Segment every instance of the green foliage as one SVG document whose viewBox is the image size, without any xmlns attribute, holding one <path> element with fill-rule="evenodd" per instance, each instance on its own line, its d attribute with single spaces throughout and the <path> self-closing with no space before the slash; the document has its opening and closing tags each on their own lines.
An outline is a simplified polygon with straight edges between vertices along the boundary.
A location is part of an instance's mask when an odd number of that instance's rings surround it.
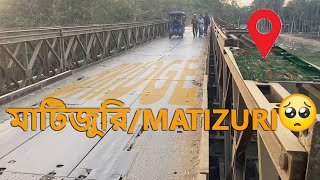
<svg viewBox="0 0 320 180">
<path fill-rule="evenodd" d="M 153 1 L 151 2 L 146 1 L 142 4 L 137 0 L 0 0 L 0 6 L 1 14 L 0 18 L 1 28 L 33 27 L 43 26 L 72 25 L 99 24 L 106 23 L 124 22 L 133 21 L 134 17 L 137 12 L 135 9 L 141 9 L 138 19 L 159 19 L 164 17 L 163 15 L 167 8 L 170 0 Z"/>
<path fill-rule="evenodd" d="M 167 12 L 178 9 L 178 7 L 182 7 L 184 3 L 183 0 L 177 0 L 173 2 L 172 0 L 0 0 L 0 6 L 1 14 L 0 18 L 1 28 L 33 27 L 44 26 L 55 26 L 95 24 L 100 24 L 120 22 L 127 22 L 136 20 L 140 21 L 162 19 L 167 18 Z"/>
<path fill-rule="evenodd" d="M 46 25 L 51 21 L 51 14 L 52 12 L 51 7 L 53 0 L 46 0 L 45 2 L 41 0 L 2 0 L 1 5 L 1 14 L 0 18 L 1 26 L 4 27 L 28 26 L 37 26 L 37 24 L 41 24 Z"/>
<path fill-rule="evenodd" d="M 292 33 L 297 32 L 320 32 L 320 0 L 290 0 L 286 6 L 284 0 L 254 0 L 251 6 L 253 10 L 264 8 L 271 9 L 278 13 L 280 15 L 282 22 L 284 26 L 283 31 L 292 32 Z"/>
<path fill-rule="evenodd" d="M 49 26 L 81 25 L 88 24 L 98 24 L 120 22 L 154 20 L 167 18 L 167 13 L 171 11 L 178 10 L 186 11 L 189 16 L 195 13 L 198 14 L 208 12 L 212 15 L 222 16 L 229 20 L 237 19 L 241 11 L 235 0 L 231 0 L 231 4 L 221 0 L 0 0 L 0 5 L 2 8 L 0 19 L 1 27 L 3 28 Z"/>
<path fill-rule="evenodd" d="M 286 30 L 305 32 L 310 31 L 317 32 L 320 28 L 320 0 L 291 0 L 285 8 L 284 5 L 285 0 L 254 0 L 250 6 L 246 7 L 240 7 L 237 0 L 0 0 L 0 28 L 4 29 L 6 28 L 50 26 L 82 25 L 89 24 L 100 24 L 120 22 L 140 21 L 162 19 L 167 18 L 167 13 L 176 10 L 182 10 L 186 12 L 189 17 L 195 14 L 204 14 L 207 12 L 212 16 L 218 16 L 229 22 L 234 23 L 246 24 L 249 17 L 255 10 L 263 8 L 272 9 L 280 15 Z M 266 23 L 264 26 L 271 28 L 270 24 Z"/>
<path fill-rule="evenodd" d="M 288 3 L 288 5 L 285 10 L 286 16 L 286 22 L 290 28 L 291 32 L 315 32 L 320 31 L 320 0 L 293 0 Z"/>
</svg>

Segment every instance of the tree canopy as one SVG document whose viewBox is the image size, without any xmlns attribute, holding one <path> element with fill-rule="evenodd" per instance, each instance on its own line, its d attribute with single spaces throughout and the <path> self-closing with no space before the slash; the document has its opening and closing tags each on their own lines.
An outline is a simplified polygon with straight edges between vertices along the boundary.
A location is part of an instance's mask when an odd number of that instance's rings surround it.
<svg viewBox="0 0 320 180">
<path fill-rule="evenodd" d="M 272 9 L 280 15 L 286 31 L 299 32 L 318 31 L 320 23 L 320 0 L 290 0 L 285 6 L 285 0 L 254 0 L 250 6 L 240 7 L 237 0 L 0 0 L 0 28 L 17 28 L 45 26 L 85 25 L 86 24 L 99 24 L 120 22 L 141 21 L 167 18 L 167 13 L 174 10 L 185 10 L 190 17 L 194 13 L 198 14 L 207 12 L 211 15 L 219 16 L 226 21 L 234 23 L 246 24 L 249 17 L 255 10 L 263 8 Z"/>
</svg>

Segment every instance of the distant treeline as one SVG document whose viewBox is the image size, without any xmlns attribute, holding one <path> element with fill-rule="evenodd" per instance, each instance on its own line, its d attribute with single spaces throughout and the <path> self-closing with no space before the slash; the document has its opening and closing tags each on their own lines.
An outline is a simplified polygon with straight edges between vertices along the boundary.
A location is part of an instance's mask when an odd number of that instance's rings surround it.
<svg viewBox="0 0 320 180">
<path fill-rule="evenodd" d="M 137 20 L 146 20 L 161 19 L 166 17 L 167 12 L 175 8 L 171 2 L 171 0 L 0 0 L 0 24 L 1 28 L 31 27 L 48 26 L 55 26 L 95 24 L 122 22 L 127 22 Z"/>
<path fill-rule="evenodd" d="M 207 12 L 211 15 L 219 16 L 223 19 L 229 22 L 242 24 L 246 24 L 249 16 L 257 9 L 266 8 L 276 11 L 281 17 L 284 27 L 284 31 L 293 32 L 318 32 L 320 23 L 320 0 L 291 0 L 285 6 L 285 0 L 254 0 L 250 6 L 240 7 L 237 0 L 0 0 L 0 28 L 4 29 L 6 28 L 52 26 L 80 25 L 91 24 L 98 24 L 120 22 L 140 21 L 149 20 L 162 19 L 167 18 L 167 12 L 175 10 L 181 10 L 186 11 L 189 19 L 194 14 L 203 14 Z M 271 27 L 270 23 L 265 23 L 261 25 L 266 29 Z"/>
<path fill-rule="evenodd" d="M 265 8 L 273 10 L 278 13 L 282 21 L 283 25 L 283 32 L 299 33 L 309 33 L 311 32 L 319 34 L 320 32 L 320 0 L 291 0 L 287 1 L 283 0 L 253 0 L 250 6 L 240 7 L 239 6 L 236 0 L 216 0 L 223 4 L 222 12 L 216 13 L 222 18 L 229 22 L 243 24 L 247 24 L 248 19 L 253 12 L 259 9 Z M 262 29 L 271 29 L 271 23 L 261 23 L 260 25 Z"/>
<path fill-rule="evenodd" d="M 0 28 L 4 29 L 9 28 L 15 28 L 19 27 L 23 28 L 28 27 L 51 26 L 81 25 L 88 24 L 98 24 L 120 22 L 141 21 L 167 18 L 167 13 L 176 10 L 182 10 L 187 12 L 188 18 L 195 14 L 204 14 L 208 12 L 212 15 L 227 12 L 233 12 L 229 9 L 234 9 L 240 12 L 237 6 L 218 0 L 0 0 Z"/>
</svg>

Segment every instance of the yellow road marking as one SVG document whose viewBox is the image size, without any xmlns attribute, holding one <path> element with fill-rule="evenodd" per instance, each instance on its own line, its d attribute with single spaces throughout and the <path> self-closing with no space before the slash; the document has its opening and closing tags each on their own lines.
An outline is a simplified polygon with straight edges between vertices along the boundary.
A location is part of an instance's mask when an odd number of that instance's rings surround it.
<svg viewBox="0 0 320 180">
<path fill-rule="evenodd" d="M 83 83 L 76 88 L 78 90 L 76 90 L 72 92 L 67 92 L 69 93 L 65 95 L 64 98 L 69 98 L 83 91 L 84 87 L 86 89 L 94 85 L 100 81 L 101 81 L 101 78 L 103 78 L 107 75 L 111 73 L 113 73 L 105 78 L 113 77 L 118 75 L 118 73 L 122 72 L 128 68 L 130 68 L 130 66 L 123 66 L 125 67 L 120 66 L 119 68 L 111 70 L 108 70 L 102 73 L 97 76 L 95 76 L 87 83 Z"/>
<path fill-rule="evenodd" d="M 184 85 L 186 80 L 188 76 L 193 76 L 193 78 L 196 74 L 196 72 L 195 70 L 190 68 L 190 65 L 195 63 L 195 61 L 188 61 L 183 72 L 182 73 L 180 80 L 181 81 L 178 81 L 177 85 L 169 102 L 169 104 L 174 105 L 184 105 L 191 106 L 195 105 L 196 99 L 196 89 L 195 87 L 189 88 L 184 88 Z"/>
<path fill-rule="evenodd" d="M 146 76 L 146 77 L 150 77 L 153 74 L 160 70 L 164 63 L 163 61 L 158 61 L 149 65 L 144 69 L 143 69 L 132 76 L 132 78 L 127 80 L 121 84 L 113 90 L 109 92 L 104 96 L 101 98 L 99 99 L 101 100 L 112 99 L 110 98 L 114 99 L 118 98 L 128 93 L 132 90 L 136 88 L 144 82 L 147 80 L 143 79 L 129 86 L 127 86 L 132 80 L 136 78 L 142 74 L 147 70 L 153 66 L 155 65 L 159 68 L 156 68 L 155 72 L 152 72 L 147 75 Z"/>
<path fill-rule="evenodd" d="M 162 87 L 158 88 L 155 87 L 157 80 L 166 69 L 170 67 L 169 66 L 176 64 L 181 64 L 181 61 L 176 61 L 170 64 L 165 67 L 153 77 L 154 79 L 150 81 L 150 83 L 146 86 L 142 92 L 140 99 L 140 103 L 144 105 L 151 104 L 152 104 L 160 100 L 164 97 L 168 90 L 173 80 L 176 76 L 178 72 L 176 71 L 178 70 L 170 70 L 166 76 L 168 78 Z"/>
<path fill-rule="evenodd" d="M 166 75 L 167 79 L 160 88 L 156 88 L 157 79 L 171 66 L 182 63 L 183 61 L 176 60 L 171 62 L 170 64 L 165 65 L 163 61 L 150 62 L 143 64 L 139 63 L 129 64 L 123 64 L 103 72 L 98 75 L 75 83 L 67 87 L 48 95 L 48 97 L 52 97 L 62 95 L 66 98 L 69 98 L 80 93 L 78 99 L 83 99 L 90 100 L 102 94 L 107 90 L 117 85 L 120 81 L 122 83 L 101 97 L 100 100 L 112 99 L 116 99 L 128 93 L 147 81 L 148 83 L 141 92 L 140 103 L 146 105 L 155 103 L 161 100 L 168 92 L 167 92 L 178 73 L 178 70 L 169 70 Z M 197 64 L 196 60 L 187 61 L 171 97 L 169 101 L 169 105 L 183 105 L 194 106 L 196 99 L 196 87 L 184 88 L 185 82 L 189 76 L 195 77 L 197 71 L 190 65 Z M 131 85 L 127 85 L 154 66 L 156 66 L 154 70 L 143 77 L 151 78 L 153 79 L 142 79 Z M 132 75 L 127 79 L 121 79 L 117 82 L 116 77 L 120 75 Z M 114 81 L 106 86 L 103 85 L 111 81 Z M 93 86 L 92 90 L 88 88 Z"/>
<path fill-rule="evenodd" d="M 116 85 L 116 83 L 112 83 L 105 87 L 102 86 L 106 84 L 106 82 L 115 80 L 115 78 L 119 75 L 120 75 L 119 73 L 124 73 L 124 75 L 127 75 L 132 73 L 133 72 L 134 72 L 143 66 L 140 62 L 140 65 L 136 64 L 133 65 L 128 71 L 124 72 L 118 72 L 118 73 L 113 75 L 108 77 L 95 87 L 97 87 L 84 94 L 77 99 L 81 99 L 85 98 L 86 100 L 90 100 L 96 97 L 100 94 L 101 94 L 112 87 Z M 99 89 L 99 87 L 103 87 L 103 88 L 96 92 L 97 88 Z"/>
<path fill-rule="evenodd" d="M 84 84 L 86 84 L 88 82 L 95 81 L 101 77 L 106 75 L 118 69 L 128 66 L 128 64 L 123 64 L 119 66 L 118 66 L 101 73 L 98 75 L 97 76 L 86 79 L 84 79 L 75 83 L 74 83 L 71 85 L 62 89 L 56 91 L 48 95 L 47 97 L 56 97 L 64 94 L 67 93 L 71 92 L 77 89 Z"/>
</svg>

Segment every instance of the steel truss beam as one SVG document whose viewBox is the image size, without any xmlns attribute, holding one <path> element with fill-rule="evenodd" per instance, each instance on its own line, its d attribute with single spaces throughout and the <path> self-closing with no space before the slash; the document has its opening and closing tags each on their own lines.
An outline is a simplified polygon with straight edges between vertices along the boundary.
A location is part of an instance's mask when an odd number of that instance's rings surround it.
<svg viewBox="0 0 320 180">
<path fill-rule="evenodd" d="M 83 26 L 32 29 L 30 30 L 6 31 L 0 32 L 0 96 L 62 73 L 71 70 L 79 68 L 121 52 L 128 50 L 136 46 L 147 42 L 167 34 L 168 28 L 168 21 L 154 21 L 152 22 L 146 22 L 126 23 Z"/>
<path fill-rule="evenodd" d="M 279 177 L 284 180 L 288 180 L 315 179 L 319 177 L 320 169 L 320 159 L 318 156 L 320 152 L 320 141 L 318 137 L 320 136 L 320 121 L 317 119 L 315 125 L 306 132 L 297 135 L 291 132 L 280 123 L 277 124 L 278 131 L 264 131 L 260 125 L 257 132 L 247 130 L 239 132 L 234 131 L 233 138 L 231 135 L 225 136 L 225 143 L 231 143 L 232 151 L 230 154 L 225 153 L 226 159 L 226 171 L 225 175 L 226 179 L 245 179 L 246 165 L 246 155 L 248 146 L 253 139 L 258 140 L 258 145 L 259 175 L 260 179 L 274 179 Z M 213 41 L 216 69 L 217 80 L 219 89 L 221 108 L 232 109 L 239 109 L 237 120 L 240 125 L 243 115 L 242 109 L 248 108 L 251 112 L 254 109 L 267 109 L 270 113 L 272 109 L 277 109 L 282 100 L 290 94 L 283 86 L 277 83 L 262 83 L 244 80 L 243 79 L 229 48 L 235 46 L 240 43 L 235 41 L 245 42 L 244 45 L 252 45 L 253 43 L 249 41 L 247 36 L 241 38 L 239 34 L 246 34 L 242 29 L 238 34 L 234 25 L 229 24 L 219 19 L 215 19 L 212 29 L 213 33 Z M 319 98 L 320 93 L 319 86 L 309 85 L 296 85 L 304 87 L 293 87 L 300 90 L 304 88 L 304 94 Z M 226 151 L 230 152 L 225 144 Z M 268 119 L 269 125 L 272 120 Z"/>
</svg>

